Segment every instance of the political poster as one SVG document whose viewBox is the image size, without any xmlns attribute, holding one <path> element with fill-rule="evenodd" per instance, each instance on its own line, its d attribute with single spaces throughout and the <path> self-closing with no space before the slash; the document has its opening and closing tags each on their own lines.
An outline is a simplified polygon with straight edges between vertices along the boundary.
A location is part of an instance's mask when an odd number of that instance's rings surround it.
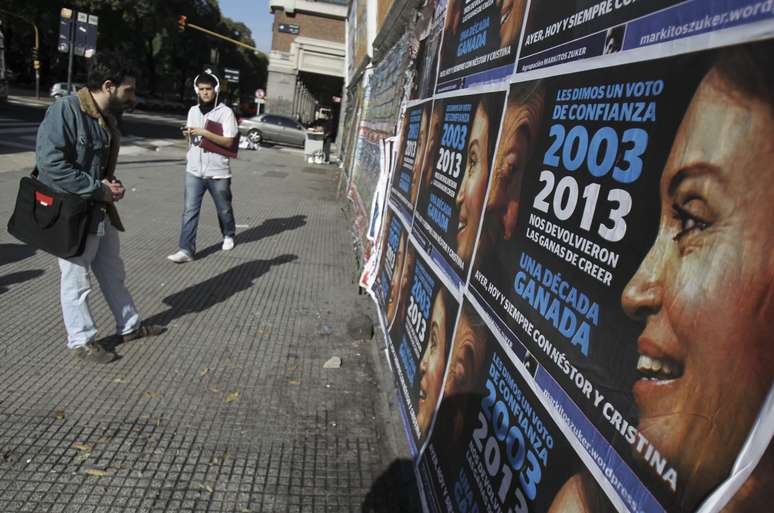
<svg viewBox="0 0 774 513">
<path fill-rule="evenodd" d="M 529 7 L 517 70 L 521 72 L 583 59 L 622 52 L 699 35 L 771 20 L 774 15 L 774 2 L 762 0 L 653 0 L 646 2 L 630 0 L 581 0 L 573 2 L 559 2 L 533 1 Z"/>
<path fill-rule="evenodd" d="M 571 442 L 591 464 L 581 473 L 606 481 L 612 496 L 630 512 L 718 511 L 746 479 L 744 499 L 753 511 L 772 499 L 765 485 L 774 478 L 768 448 L 772 431 L 771 393 L 774 373 L 770 328 L 774 315 L 771 220 L 774 216 L 774 153 L 771 85 L 774 81 L 774 41 L 768 40 L 605 68 L 553 75 L 539 72 L 517 76 L 508 93 L 480 233 L 467 291 L 474 305 L 518 360 L 530 368 L 542 403 L 560 415 L 573 434 Z M 576 490 L 563 507 L 576 512 L 594 492 Z"/>
<path fill-rule="evenodd" d="M 387 327 L 391 325 L 394 318 L 398 301 L 399 285 L 408 243 L 408 228 L 396 213 L 392 207 L 387 207 L 382 224 L 383 230 L 379 245 L 380 249 L 379 261 L 372 287 L 372 294 L 379 308 L 378 310 L 383 326 Z"/>
<path fill-rule="evenodd" d="M 417 66 L 411 97 L 413 99 L 424 99 L 433 95 L 435 88 L 438 69 L 438 59 L 447 5 L 446 0 L 435 0 L 432 17 L 425 33 L 421 35 L 418 53 L 416 60 Z"/>
<path fill-rule="evenodd" d="M 448 0 L 448 4 L 441 45 L 439 70 L 436 89 L 439 93 L 478 85 L 505 79 L 512 74 L 516 57 L 527 0 Z"/>
<path fill-rule="evenodd" d="M 392 180 L 390 190 L 390 199 L 406 223 L 410 225 L 412 221 L 420 185 L 420 175 L 426 153 L 424 149 L 427 137 L 432 105 L 432 100 L 430 100 L 407 107 L 402 120 L 400 141 L 396 167 Z"/>
<path fill-rule="evenodd" d="M 571 494 L 568 482 L 578 490 L 589 490 L 589 505 L 595 513 L 614 511 L 613 505 L 595 480 L 583 472 L 585 466 L 545 407 L 474 309 L 464 302 L 455 331 L 447 374 L 437 417 L 419 463 L 430 511 L 434 513 L 476 512 L 481 513 L 514 512 L 544 513 L 550 511 L 578 511 L 558 508 Z"/>
<path fill-rule="evenodd" d="M 422 180 L 414 225 L 414 233 L 419 245 L 450 281 L 454 288 L 459 289 L 466 279 L 479 228 L 505 95 L 503 89 L 490 92 L 449 97 L 435 100 L 428 125 L 428 142 L 424 145 L 423 168 L 419 171 Z"/>
<path fill-rule="evenodd" d="M 426 437 L 439 399 L 459 304 L 449 292 L 432 268 L 418 253 L 409 240 L 406 246 L 401 275 L 398 283 L 397 304 L 389 330 L 388 352 L 399 391 L 400 403 L 410 435 L 409 440 L 414 452 L 418 451 Z"/>
</svg>

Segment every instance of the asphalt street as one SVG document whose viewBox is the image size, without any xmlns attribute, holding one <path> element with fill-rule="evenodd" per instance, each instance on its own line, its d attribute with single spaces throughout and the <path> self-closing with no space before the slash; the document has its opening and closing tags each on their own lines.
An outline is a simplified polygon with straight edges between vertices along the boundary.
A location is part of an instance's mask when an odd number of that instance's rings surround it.
<svg viewBox="0 0 774 513">
<path fill-rule="evenodd" d="M 126 116 L 129 138 L 122 148 L 117 173 L 128 189 L 118 207 L 127 230 L 121 237 L 128 285 L 145 319 L 169 327 L 163 335 L 118 346 L 119 360 L 104 367 L 76 360 L 67 350 L 58 299 L 59 275 L 56 259 L 17 242 L 3 229 L 0 233 L 0 503 L 1 512 L 357 512 L 418 511 L 418 500 L 381 340 L 372 336 L 367 316 L 373 315 L 370 300 L 358 293 L 349 222 L 337 193 L 338 169 L 333 166 L 307 166 L 300 151 L 276 147 L 243 152 L 233 164 L 237 246 L 230 252 L 220 251 L 221 236 L 211 200 L 206 198 L 199 230 L 199 257 L 191 264 L 175 265 L 164 258 L 176 249 L 181 214 L 185 148 L 177 136 L 178 119 L 138 113 Z M 28 102 L 0 106 L 0 218 L 5 224 L 12 210 L 19 179 L 32 168 L 35 128 L 46 106 Z M 115 324 L 97 286 L 89 298 L 102 336 L 110 336 Z M 323 368 L 333 356 L 342 359 L 339 368 Z"/>
</svg>

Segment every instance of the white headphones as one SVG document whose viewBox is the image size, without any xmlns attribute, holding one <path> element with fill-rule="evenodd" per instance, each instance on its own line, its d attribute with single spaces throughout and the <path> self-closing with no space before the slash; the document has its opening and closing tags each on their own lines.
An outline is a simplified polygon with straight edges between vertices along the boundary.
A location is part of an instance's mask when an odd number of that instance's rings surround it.
<svg viewBox="0 0 774 513">
<path fill-rule="evenodd" d="M 220 93 L 220 83 L 218 77 L 214 74 L 208 69 L 206 69 L 203 74 L 211 76 L 215 80 L 216 84 L 214 88 L 216 95 Z M 193 83 L 194 93 L 198 94 L 197 82 L 201 74 L 198 74 L 194 79 Z"/>
</svg>

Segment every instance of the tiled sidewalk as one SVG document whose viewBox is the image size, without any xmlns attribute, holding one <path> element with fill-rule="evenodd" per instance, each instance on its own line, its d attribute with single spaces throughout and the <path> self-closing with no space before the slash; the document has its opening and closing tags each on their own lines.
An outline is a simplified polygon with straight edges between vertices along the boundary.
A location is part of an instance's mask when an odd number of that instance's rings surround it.
<svg viewBox="0 0 774 513">
<path fill-rule="evenodd" d="M 300 153 L 276 148 L 246 153 L 234 165 L 235 210 L 238 226 L 235 250 L 220 252 L 220 235 L 210 198 L 206 198 L 199 230 L 200 258 L 191 264 L 175 265 L 164 258 L 176 248 L 182 197 L 183 162 L 180 148 L 167 148 L 123 163 L 117 172 L 129 190 L 119 209 L 127 229 L 121 239 L 129 286 L 144 317 L 170 327 L 162 337 L 119 345 L 120 361 L 103 367 L 74 360 L 66 348 L 58 300 L 58 270 L 54 257 L 29 251 L 3 230 L 0 235 L 0 503 L 1 512 L 297 512 L 415 511 L 417 506 L 395 412 L 387 404 L 393 393 L 378 342 L 347 329 L 348 322 L 372 311 L 368 299 L 357 295 L 351 239 L 340 199 L 335 196 L 337 173 L 334 167 L 305 167 Z M 10 214 L 20 173 L 0 173 L 0 218 L 4 224 Z M 96 286 L 91 304 L 103 337 L 111 334 L 114 322 Z M 333 355 L 344 360 L 340 369 L 323 369 L 323 365 Z"/>
</svg>

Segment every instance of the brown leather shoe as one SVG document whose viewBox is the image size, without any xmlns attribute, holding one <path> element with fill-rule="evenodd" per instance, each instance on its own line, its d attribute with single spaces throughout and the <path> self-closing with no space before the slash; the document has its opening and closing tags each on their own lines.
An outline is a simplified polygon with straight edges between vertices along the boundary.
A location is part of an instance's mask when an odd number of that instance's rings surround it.
<svg viewBox="0 0 774 513">
<path fill-rule="evenodd" d="M 105 348 L 104 346 L 97 342 L 90 342 L 85 345 L 72 349 L 74 355 L 79 359 L 93 363 L 102 364 L 107 364 L 116 360 L 120 357 L 114 352 Z"/>
<path fill-rule="evenodd" d="M 141 324 L 139 328 L 127 334 L 122 336 L 122 342 L 127 342 L 141 338 L 156 336 L 161 334 L 165 332 L 166 328 L 162 326 Z"/>
</svg>

